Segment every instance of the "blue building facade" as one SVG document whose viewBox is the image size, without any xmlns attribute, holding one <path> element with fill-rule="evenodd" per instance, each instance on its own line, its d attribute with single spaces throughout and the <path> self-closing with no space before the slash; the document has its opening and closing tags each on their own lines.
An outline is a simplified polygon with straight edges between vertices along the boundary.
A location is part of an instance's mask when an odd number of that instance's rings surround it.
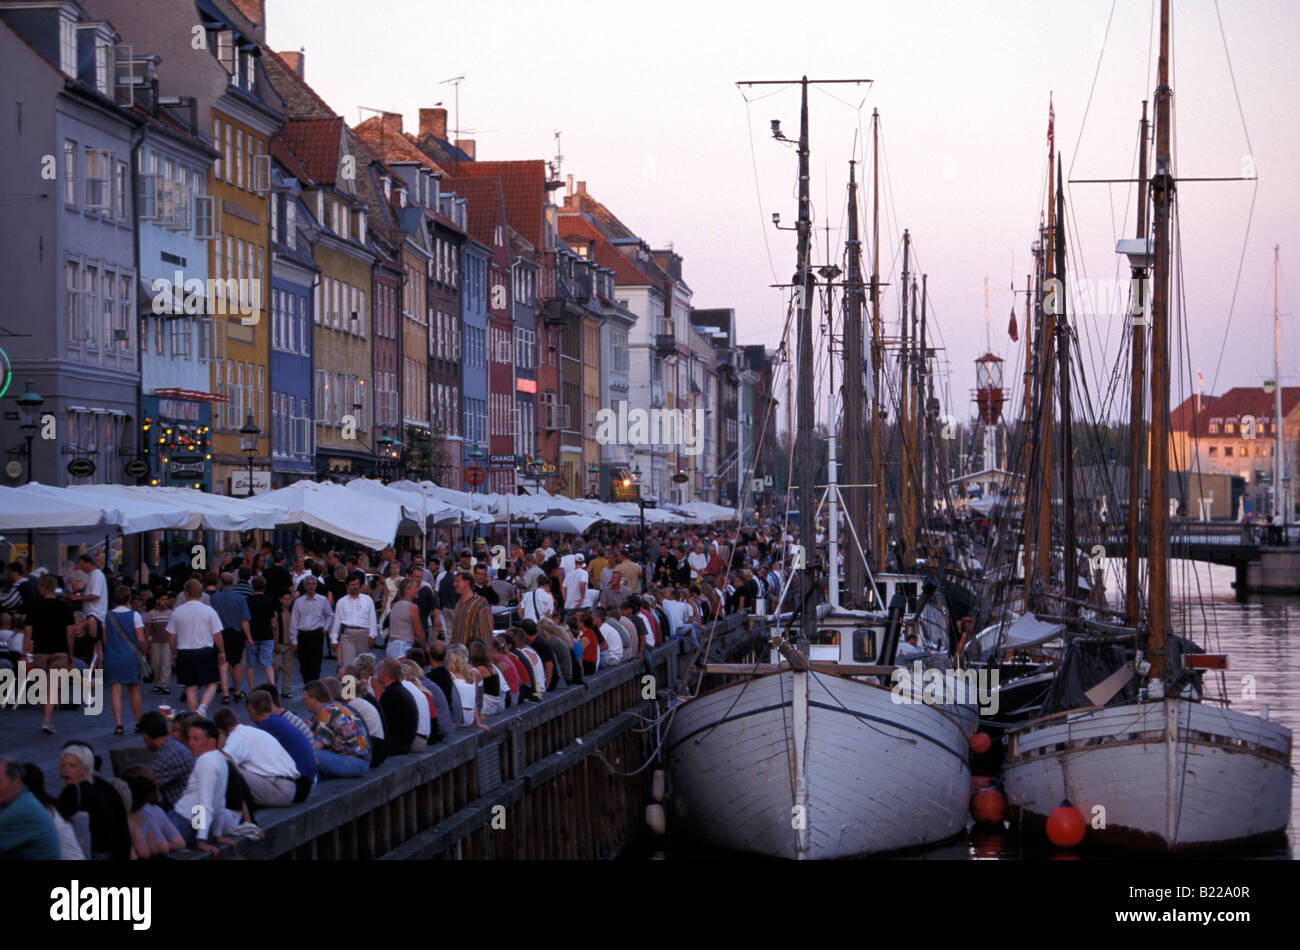
<svg viewBox="0 0 1300 950">
<path fill-rule="evenodd" d="M 476 465 L 486 471 L 488 458 L 488 393 L 487 360 L 488 296 L 487 284 L 490 249 L 476 241 L 467 239 L 462 248 L 462 322 L 461 383 L 463 415 L 462 471 Z M 486 491 L 485 485 L 472 486 L 467 483 L 463 487 L 468 490 Z"/>
<path fill-rule="evenodd" d="M 314 434 L 312 396 L 312 341 L 314 288 L 320 280 L 308 234 L 314 220 L 302 200 L 299 180 L 276 165 L 272 173 L 271 218 L 271 296 L 269 307 L 271 322 L 270 382 L 271 429 L 270 440 L 272 488 L 277 488 L 314 475 Z"/>
</svg>

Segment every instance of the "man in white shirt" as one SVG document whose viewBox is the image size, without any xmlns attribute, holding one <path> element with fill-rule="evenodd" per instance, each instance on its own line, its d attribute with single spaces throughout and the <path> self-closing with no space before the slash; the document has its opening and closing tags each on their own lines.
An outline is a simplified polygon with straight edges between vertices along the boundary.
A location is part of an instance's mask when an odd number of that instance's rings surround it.
<svg viewBox="0 0 1300 950">
<path fill-rule="evenodd" d="M 201 600 L 202 584 L 197 578 L 191 578 L 184 586 L 188 599 L 174 610 L 166 628 L 176 661 L 175 666 L 178 681 L 183 687 L 188 710 L 205 715 L 215 695 L 219 678 L 219 665 L 225 658 L 221 619 L 216 611 Z M 196 701 L 199 687 L 203 688 L 201 701 Z"/>
<path fill-rule="evenodd" d="M 301 581 L 305 578 L 313 575 L 305 566 L 305 560 L 302 555 L 298 555 L 294 559 L 291 572 L 291 579 L 292 589 L 296 595 Z"/>
<path fill-rule="evenodd" d="M 574 555 L 574 566 L 572 570 L 564 569 L 563 589 L 565 597 L 565 610 L 568 612 L 579 609 L 584 603 L 588 584 L 588 575 L 584 567 L 584 557 L 581 553 Z"/>
<path fill-rule="evenodd" d="M 692 580 L 698 580 L 701 574 L 708 564 L 709 558 L 705 552 L 703 543 L 696 542 L 692 553 L 688 556 L 687 561 L 691 571 L 691 576 Z"/>
<path fill-rule="evenodd" d="M 602 666 L 610 666 L 619 663 L 624 657 L 622 632 L 609 620 L 607 612 L 602 608 L 596 608 L 592 613 L 604 643 L 600 662 Z"/>
<path fill-rule="evenodd" d="M 333 623 L 334 613 L 325 597 L 317 593 L 317 581 L 308 574 L 303 583 L 303 594 L 293 601 L 290 626 L 290 642 L 299 659 L 304 684 L 320 678 L 325 632 Z"/>
<path fill-rule="evenodd" d="M 184 792 L 168 816 L 189 847 L 214 854 L 220 850 L 210 842 L 233 844 L 232 840 L 222 837 L 223 832 L 239 824 L 240 816 L 225 807 L 229 765 L 224 755 L 218 749 L 218 729 L 210 720 L 202 719 L 191 723 L 187 731 L 187 743 L 196 760 Z"/>
<path fill-rule="evenodd" d="M 255 727 L 240 724 L 233 710 L 221 707 L 216 713 L 214 719 L 221 736 L 219 747 L 238 770 L 247 784 L 254 803 L 262 807 L 285 807 L 293 802 L 300 773 L 289 753 L 271 734 Z"/>
<path fill-rule="evenodd" d="M 691 611 L 687 604 L 676 598 L 676 591 L 672 588 L 666 588 L 662 593 L 661 608 L 669 620 L 671 637 L 689 638 L 695 646 L 699 647 L 699 633 L 691 622 Z"/>
<path fill-rule="evenodd" d="M 546 560 L 555 556 L 556 552 L 552 544 L 552 540 L 548 536 L 548 538 L 543 539 L 542 549 L 544 552 Z"/>
<path fill-rule="evenodd" d="M 524 569 L 520 581 L 521 588 L 525 591 L 530 591 L 536 588 L 541 580 L 545 577 L 545 571 L 538 565 L 535 555 L 529 554 L 523 558 Z"/>
<path fill-rule="evenodd" d="M 86 576 L 85 587 L 80 594 L 70 595 L 69 599 L 80 603 L 80 608 L 88 620 L 94 618 L 95 626 L 92 634 L 95 639 L 102 637 L 105 627 L 108 604 L 107 584 L 103 573 L 96 564 L 92 555 L 84 552 L 78 559 L 78 567 Z"/>
<path fill-rule="evenodd" d="M 553 619 L 555 603 L 547 585 L 539 584 L 522 596 L 518 610 L 520 618 L 539 622 L 543 619 Z"/>
<path fill-rule="evenodd" d="M 570 545 L 563 545 L 563 553 L 560 559 L 560 566 L 566 577 L 574 570 L 580 560 L 582 560 L 582 555 L 573 553 Z"/>
<path fill-rule="evenodd" d="M 377 626 L 373 599 L 368 596 L 361 596 L 361 580 L 355 573 L 347 581 L 347 595 L 335 604 L 333 622 L 330 629 L 330 643 L 338 647 L 337 653 L 339 667 L 351 665 L 360 653 L 368 651 L 377 636 Z"/>
</svg>

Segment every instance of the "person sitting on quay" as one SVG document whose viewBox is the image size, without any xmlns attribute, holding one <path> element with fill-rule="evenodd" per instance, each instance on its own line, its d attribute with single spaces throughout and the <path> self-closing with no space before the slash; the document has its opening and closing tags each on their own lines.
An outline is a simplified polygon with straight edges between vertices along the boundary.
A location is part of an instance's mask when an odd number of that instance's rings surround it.
<svg viewBox="0 0 1300 950">
<path fill-rule="evenodd" d="M 313 680 L 304 687 L 304 703 L 315 719 L 315 746 L 318 774 L 328 777 L 360 777 L 368 770 L 371 752 L 363 721 L 341 703 L 332 699 L 325 684 L 319 680 Z"/>
</svg>

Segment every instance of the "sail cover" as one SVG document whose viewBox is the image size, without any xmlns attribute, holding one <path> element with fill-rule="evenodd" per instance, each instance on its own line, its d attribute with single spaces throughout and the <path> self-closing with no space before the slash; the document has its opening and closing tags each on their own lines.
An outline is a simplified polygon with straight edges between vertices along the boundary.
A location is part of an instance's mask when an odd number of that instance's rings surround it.
<svg viewBox="0 0 1300 950">
<path fill-rule="evenodd" d="M 1065 625 L 1038 620 L 1033 614 L 1025 614 L 1016 618 L 1013 622 L 996 624 L 980 632 L 976 637 L 980 647 L 979 659 L 987 659 L 996 651 L 1025 649 L 1042 644 L 1057 637 L 1066 629 Z M 1001 631 L 1001 641 L 997 638 Z"/>
</svg>

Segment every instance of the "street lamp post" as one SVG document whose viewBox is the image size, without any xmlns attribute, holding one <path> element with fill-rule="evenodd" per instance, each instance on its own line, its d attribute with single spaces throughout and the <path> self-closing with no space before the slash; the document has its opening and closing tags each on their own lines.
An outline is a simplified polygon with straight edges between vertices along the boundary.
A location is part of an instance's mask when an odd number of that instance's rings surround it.
<svg viewBox="0 0 1300 950">
<path fill-rule="evenodd" d="M 247 415 L 246 422 L 239 430 L 241 451 L 246 452 L 248 463 L 248 492 L 246 497 L 252 497 L 254 493 L 253 472 L 254 457 L 257 451 L 258 440 L 261 434 L 261 429 L 254 423 L 251 409 Z"/>
<path fill-rule="evenodd" d="M 46 400 L 35 391 L 33 378 L 29 376 L 26 381 L 26 390 L 16 398 L 21 414 L 20 428 L 24 435 L 26 446 L 26 483 L 33 482 L 33 444 L 36 431 L 40 428 L 40 410 Z M 27 552 L 29 571 L 34 564 L 34 532 L 29 528 Z"/>
<path fill-rule="evenodd" d="M 641 472 L 639 465 L 631 472 L 631 479 L 625 477 L 623 482 L 624 488 L 631 487 L 634 483 L 636 490 L 636 499 L 638 506 L 640 518 L 640 546 L 641 568 L 641 589 L 644 594 L 647 588 L 647 581 L 648 565 L 646 559 L 646 534 L 643 495 L 642 497 Z"/>
</svg>

